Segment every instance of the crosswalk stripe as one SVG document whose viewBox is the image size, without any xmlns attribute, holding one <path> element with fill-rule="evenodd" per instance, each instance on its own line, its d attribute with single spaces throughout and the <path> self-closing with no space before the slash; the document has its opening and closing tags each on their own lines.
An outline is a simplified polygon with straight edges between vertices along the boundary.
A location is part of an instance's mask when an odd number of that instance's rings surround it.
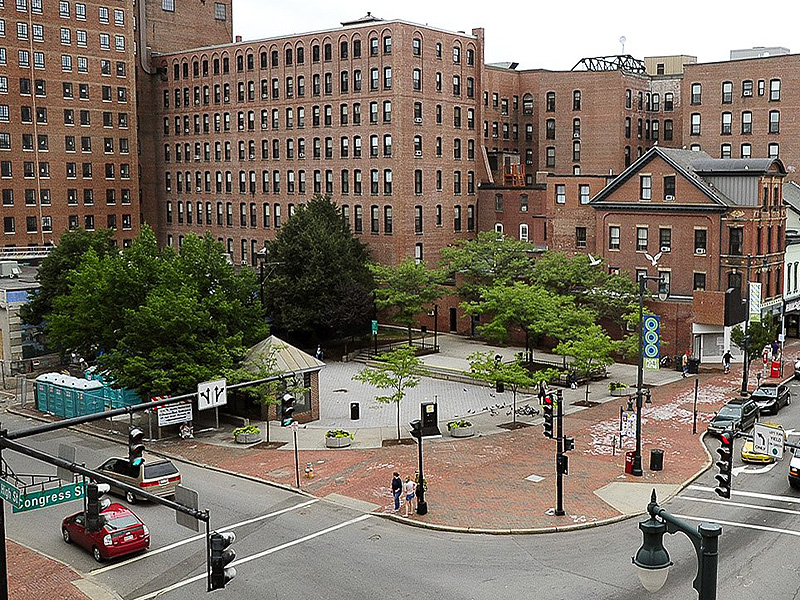
<svg viewBox="0 0 800 600">
<path fill-rule="evenodd" d="M 800 515 L 800 511 L 775 507 L 764 506 L 721 500 L 684 496 L 680 496 L 681 499 L 704 503 L 719 504 L 729 506 L 753 509 L 786 514 Z"/>
<path fill-rule="evenodd" d="M 785 496 L 766 494 L 755 492 L 743 491 L 734 489 L 730 493 L 735 496 L 741 496 L 768 500 L 772 500 L 796 504 L 800 504 L 800 497 L 790 496 Z M 695 485 L 691 485 L 686 489 L 697 491 L 709 492 L 713 493 L 715 488 Z"/>
<path fill-rule="evenodd" d="M 711 522 L 721 525 L 776 533 L 780 533 L 800 537 L 800 531 L 750 524 L 723 520 L 703 518 L 686 515 L 676 514 L 673 516 L 683 519 L 692 521 Z"/>
</svg>

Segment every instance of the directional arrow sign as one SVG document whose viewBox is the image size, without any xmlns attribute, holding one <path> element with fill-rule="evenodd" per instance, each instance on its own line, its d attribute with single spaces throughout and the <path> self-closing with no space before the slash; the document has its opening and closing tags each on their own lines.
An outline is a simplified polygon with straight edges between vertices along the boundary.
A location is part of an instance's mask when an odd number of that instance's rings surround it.
<svg viewBox="0 0 800 600">
<path fill-rule="evenodd" d="M 198 383 L 198 410 L 203 410 L 227 404 L 226 389 L 226 379 Z"/>
</svg>

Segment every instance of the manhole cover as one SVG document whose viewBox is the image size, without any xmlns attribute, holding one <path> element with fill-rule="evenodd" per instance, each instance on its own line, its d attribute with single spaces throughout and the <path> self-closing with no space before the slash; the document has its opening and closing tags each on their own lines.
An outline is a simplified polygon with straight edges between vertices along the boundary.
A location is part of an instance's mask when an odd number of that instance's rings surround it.
<svg viewBox="0 0 800 600">
<path fill-rule="evenodd" d="M 511 422 L 497 425 L 501 428 L 510 430 L 514 430 L 532 426 L 531 424 L 519 421 L 515 422 Z"/>
<path fill-rule="evenodd" d="M 601 403 L 597 402 L 588 400 L 580 400 L 572 403 L 572 405 L 576 406 L 587 407 L 593 407 L 598 405 Z"/>
</svg>

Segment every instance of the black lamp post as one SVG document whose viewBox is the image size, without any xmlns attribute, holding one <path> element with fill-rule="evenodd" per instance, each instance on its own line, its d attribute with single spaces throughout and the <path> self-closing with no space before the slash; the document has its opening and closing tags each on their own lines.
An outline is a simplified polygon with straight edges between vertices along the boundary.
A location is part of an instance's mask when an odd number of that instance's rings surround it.
<svg viewBox="0 0 800 600">
<path fill-rule="evenodd" d="M 638 570 L 641 583 L 650 592 L 658 591 L 666 581 L 669 568 L 672 564 L 669 555 L 663 545 L 663 533 L 673 534 L 680 531 L 688 536 L 696 550 L 698 569 L 693 585 L 698 594 L 699 600 L 716 600 L 718 555 L 718 539 L 722 532 L 722 526 L 714 523 L 702 523 L 696 528 L 673 516 L 657 503 L 655 490 L 653 489 L 650 502 L 647 507 L 650 518 L 640 522 L 639 527 L 643 535 L 643 543 L 632 560 Z"/>
<path fill-rule="evenodd" d="M 743 363 L 742 384 L 740 393 L 743 397 L 749 395 L 748 388 L 749 366 L 750 363 L 748 354 L 750 341 L 748 332 L 750 317 L 750 276 L 751 264 L 756 257 L 748 254 L 746 258 L 746 281 L 744 282 L 746 286 L 746 298 L 745 303 L 746 307 L 744 332 L 743 341 Z M 765 256 L 762 260 L 762 267 L 767 266 L 767 260 Z"/>
<path fill-rule="evenodd" d="M 410 422 L 411 430 L 411 435 L 417 440 L 418 446 L 418 465 L 419 479 L 416 490 L 417 504 L 417 514 L 424 515 L 428 513 L 427 503 L 424 498 L 424 476 L 423 471 L 422 424 L 421 420 L 417 419 Z"/>
<path fill-rule="evenodd" d="M 641 416 L 644 396 L 643 387 L 644 353 L 643 312 L 645 294 L 647 281 L 659 281 L 659 287 L 658 296 L 660 300 L 665 300 L 669 293 L 666 282 L 660 277 L 651 277 L 644 275 L 639 275 L 639 287 L 638 343 L 639 349 L 637 371 L 636 414 L 636 447 L 631 474 L 635 476 L 642 476 L 642 443 Z"/>
</svg>

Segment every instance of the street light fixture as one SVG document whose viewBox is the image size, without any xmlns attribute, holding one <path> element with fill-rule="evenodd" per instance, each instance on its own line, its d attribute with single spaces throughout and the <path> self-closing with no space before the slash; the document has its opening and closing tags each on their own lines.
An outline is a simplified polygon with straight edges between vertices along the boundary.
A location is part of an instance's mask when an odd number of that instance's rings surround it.
<svg viewBox="0 0 800 600">
<path fill-rule="evenodd" d="M 631 474 L 635 476 L 642 476 L 642 447 L 641 416 L 643 405 L 643 398 L 644 394 L 643 387 L 644 353 L 643 315 L 644 303 L 644 295 L 647 288 L 647 281 L 655 281 L 659 282 L 658 293 L 659 300 L 666 300 L 669 294 L 669 284 L 663 277 L 652 277 L 645 275 L 639 275 L 639 287 L 638 344 L 639 348 L 637 372 L 636 415 L 636 448 L 633 460 Z"/>
<path fill-rule="evenodd" d="M 640 522 L 639 527 L 643 535 L 643 543 L 632 560 L 638 571 L 640 582 L 650 592 L 658 591 L 665 584 L 672 561 L 663 545 L 663 534 L 682 532 L 690 539 L 695 549 L 697 558 L 697 574 L 692 585 L 698 593 L 698 600 L 716 600 L 718 555 L 718 539 L 722 532 L 722 526 L 714 523 L 702 523 L 696 528 L 673 516 L 657 503 L 656 492 L 654 488 L 647 509 L 650 518 Z"/>
</svg>

